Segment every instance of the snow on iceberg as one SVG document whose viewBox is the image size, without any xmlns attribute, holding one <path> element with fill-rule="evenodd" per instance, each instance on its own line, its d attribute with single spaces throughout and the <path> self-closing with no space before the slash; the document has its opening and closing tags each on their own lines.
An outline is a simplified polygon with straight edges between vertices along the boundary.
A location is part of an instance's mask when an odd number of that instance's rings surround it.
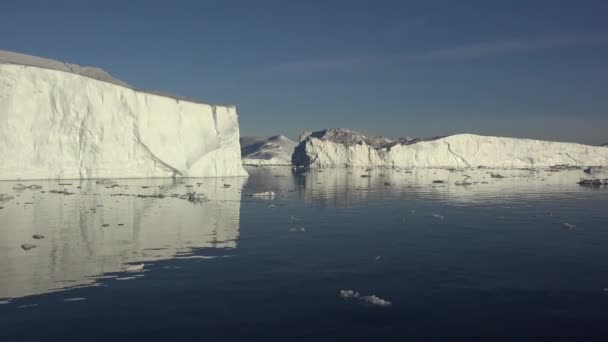
<svg viewBox="0 0 608 342">
<path fill-rule="evenodd" d="M 393 140 L 379 137 L 369 138 L 359 133 L 342 129 L 329 129 L 306 135 L 294 151 L 292 162 L 294 166 L 315 168 L 330 167 L 392 167 L 415 168 L 466 168 L 477 167 L 500 168 L 542 168 L 560 165 L 583 166 L 608 166 L 608 150 L 603 147 L 569 143 L 553 142 L 537 140 L 483 136 L 471 134 L 462 134 L 423 140 L 404 138 Z"/>
<path fill-rule="evenodd" d="M 243 165 L 262 166 L 269 166 L 273 165 L 284 166 L 291 166 L 291 158 L 297 143 L 282 135 L 278 135 L 267 139 L 245 138 L 241 138 L 241 153 Z"/>
<path fill-rule="evenodd" d="M 203 104 L 135 90 L 116 80 L 100 69 L 82 67 L 20 54 L 0 52 L 0 180 L 31 179 L 186 177 L 245 176 L 240 157 L 239 129 L 235 107 Z"/>
</svg>

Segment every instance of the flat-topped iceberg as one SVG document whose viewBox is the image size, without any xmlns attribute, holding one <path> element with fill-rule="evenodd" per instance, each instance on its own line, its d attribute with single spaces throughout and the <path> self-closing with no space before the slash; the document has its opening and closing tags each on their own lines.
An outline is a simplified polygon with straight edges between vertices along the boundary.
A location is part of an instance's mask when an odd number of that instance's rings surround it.
<svg viewBox="0 0 608 342">
<path fill-rule="evenodd" d="M 0 166 L 0 179 L 138 178 L 151 177 L 182 177 L 245 176 L 246 172 L 241 165 L 238 121 L 235 107 L 203 104 L 135 90 L 116 80 L 101 69 L 82 67 L 25 55 L 4 52 L 0 54 Z"/>
<path fill-rule="evenodd" d="M 291 166 L 291 158 L 297 143 L 282 135 L 278 135 L 266 139 L 244 138 L 241 139 L 241 149 L 243 165 L 264 166 L 276 165 L 281 166 Z"/>
<path fill-rule="evenodd" d="M 342 129 L 331 129 L 306 135 L 294 151 L 292 161 L 295 166 L 315 168 L 330 167 L 389 167 L 412 168 L 466 168 L 477 167 L 500 168 L 542 168 L 561 165 L 578 166 L 608 166 L 608 150 L 604 147 L 570 143 L 553 142 L 537 140 L 496 137 L 464 134 L 422 140 L 403 138 L 394 140 L 383 138 L 368 138 L 359 133 Z"/>
</svg>

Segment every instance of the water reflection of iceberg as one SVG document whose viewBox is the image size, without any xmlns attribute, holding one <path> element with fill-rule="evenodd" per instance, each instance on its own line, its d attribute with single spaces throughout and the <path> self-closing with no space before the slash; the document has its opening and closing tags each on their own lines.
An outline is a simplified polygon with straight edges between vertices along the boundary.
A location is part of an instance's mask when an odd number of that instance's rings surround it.
<svg viewBox="0 0 608 342">
<path fill-rule="evenodd" d="M 236 248 L 239 234 L 239 226 L 241 191 L 246 178 L 226 178 L 222 179 L 189 179 L 176 182 L 164 179 L 134 180 L 116 180 L 117 186 L 109 184 L 98 184 L 94 181 L 75 181 L 70 185 L 60 185 L 56 182 L 28 182 L 42 185 L 44 189 L 38 190 L 27 189 L 19 191 L 13 190 L 14 182 L 0 182 L 0 193 L 8 193 L 16 196 L 12 201 L 2 203 L 0 235 L 0 298 L 16 297 L 44 293 L 64 288 L 95 283 L 95 277 L 102 274 L 122 271 L 126 264 L 134 262 L 147 262 L 187 255 L 197 248 Z M 198 205 L 175 197 L 189 192 L 195 192 L 207 199 Z M 37 248 L 27 251 L 21 250 L 20 245 L 27 242 L 37 244 Z M 75 193 L 71 195 L 48 192 L 55 189 Z M 46 236 L 41 240 L 32 240 L 34 233 Z"/>
<path fill-rule="evenodd" d="M 380 169 L 366 170 L 362 168 L 328 169 L 315 169 L 299 174 L 288 169 L 265 169 L 257 172 L 264 180 L 265 187 L 279 192 L 294 188 L 301 199 L 311 204 L 327 207 L 347 207 L 360 204 L 365 201 L 374 200 L 397 199 L 405 196 L 411 199 L 424 198 L 447 202 L 454 205 L 465 205 L 491 201 L 504 201 L 521 197 L 558 195 L 567 193 L 591 191 L 576 184 L 581 177 L 585 177 L 583 170 L 550 170 L 546 169 L 530 170 L 467 169 L 457 170 L 435 169 Z M 278 177 L 273 176 L 276 172 Z"/>
</svg>

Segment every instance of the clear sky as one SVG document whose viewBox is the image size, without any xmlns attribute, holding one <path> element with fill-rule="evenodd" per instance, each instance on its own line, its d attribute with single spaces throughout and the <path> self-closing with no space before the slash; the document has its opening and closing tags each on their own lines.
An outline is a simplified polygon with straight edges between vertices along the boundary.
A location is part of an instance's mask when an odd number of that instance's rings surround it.
<svg viewBox="0 0 608 342">
<path fill-rule="evenodd" d="M 21 1 L 4 1 L 0 7 L 0 49 L 22 52 L 84 65 L 99 66 L 136 87 L 160 90 L 200 99 L 212 103 L 237 104 L 243 136 L 266 136 L 282 133 L 295 138 L 300 131 L 337 127 L 353 128 L 372 134 L 420 137 L 467 132 L 492 135 L 539 138 L 597 144 L 608 141 L 608 1 L 513 0 L 441 1 L 276 0 L 158 1 L 154 0 L 90 1 Z"/>
</svg>

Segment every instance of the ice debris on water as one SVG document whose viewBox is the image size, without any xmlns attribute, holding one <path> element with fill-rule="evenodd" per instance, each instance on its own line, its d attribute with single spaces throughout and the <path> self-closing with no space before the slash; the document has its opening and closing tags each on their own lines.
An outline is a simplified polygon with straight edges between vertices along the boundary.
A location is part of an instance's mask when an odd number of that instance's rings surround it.
<svg viewBox="0 0 608 342">
<path fill-rule="evenodd" d="M 277 195 L 272 191 L 268 191 L 264 192 L 256 193 L 251 194 L 251 197 L 260 198 L 272 199 Z"/>
<path fill-rule="evenodd" d="M 306 229 L 303 227 L 294 227 L 289 230 L 292 232 L 306 232 Z"/>
<path fill-rule="evenodd" d="M 22 191 L 20 190 L 24 190 L 28 187 L 23 184 L 19 183 L 13 186 L 13 190 Z"/>
<path fill-rule="evenodd" d="M 432 217 L 439 220 L 443 220 L 444 218 L 444 216 L 440 214 L 436 213 L 434 213 L 433 212 Z"/>
<path fill-rule="evenodd" d="M 371 296 L 366 296 L 360 297 L 361 300 L 374 305 L 379 306 L 385 307 L 387 306 L 391 306 L 392 304 L 391 302 L 380 298 L 374 295 L 369 295 Z"/>
<path fill-rule="evenodd" d="M 10 301 L 6 300 L 0 300 L 0 305 L 3 305 L 10 304 Z"/>
<path fill-rule="evenodd" d="M 352 290 L 341 290 L 340 293 L 340 297 L 343 298 L 347 299 L 354 298 L 358 298 L 359 296 L 360 295 L 356 292 Z"/>
<path fill-rule="evenodd" d="M 0 194 L 0 202 L 4 202 L 9 201 L 13 199 L 14 199 L 14 197 L 6 194 Z"/>
<path fill-rule="evenodd" d="M 37 240 L 46 238 L 42 235 L 36 234 L 32 236 L 33 239 L 37 239 Z"/>
<path fill-rule="evenodd" d="M 344 299 L 357 299 L 364 302 L 374 305 L 384 307 L 391 306 L 392 304 L 391 302 L 380 298 L 376 295 L 362 296 L 357 292 L 353 290 L 340 290 L 340 297 Z"/>
<path fill-rule="evenodd" d="M 86 299 L 87 298 L 81 297 L 74 297 L 72 298 L 68 298 L 64 299 L 65 302 L 69 302 L 82 301 Z"/>
<path fill-rule="evenodd" d="M 380 261 L 381 257 L 382 256 L 376 256 L 375 259 L 375 261 Z"/>
<path fill-rule="evenodd" d="M 564 223 L 563 222 L 562 227 L 563 227 L 567 229 L 573 229 L 577 227 L 575 224 L 567 223 L 568 222 Z"/>
<path fill-rule="evenodd" d="M 21 247 L 23 250 L 27 251 L 29 250 L 37 247 L 37 245 L 25 243 L 26 244 L 22 244 Z"/>
<path fill-rule="evenodd" d="M 143 264 L 127 265 L 125 268 L 125 272 L 139 272 L 143 270 L 145 265 L 142 263 Z"/>
</svg>

